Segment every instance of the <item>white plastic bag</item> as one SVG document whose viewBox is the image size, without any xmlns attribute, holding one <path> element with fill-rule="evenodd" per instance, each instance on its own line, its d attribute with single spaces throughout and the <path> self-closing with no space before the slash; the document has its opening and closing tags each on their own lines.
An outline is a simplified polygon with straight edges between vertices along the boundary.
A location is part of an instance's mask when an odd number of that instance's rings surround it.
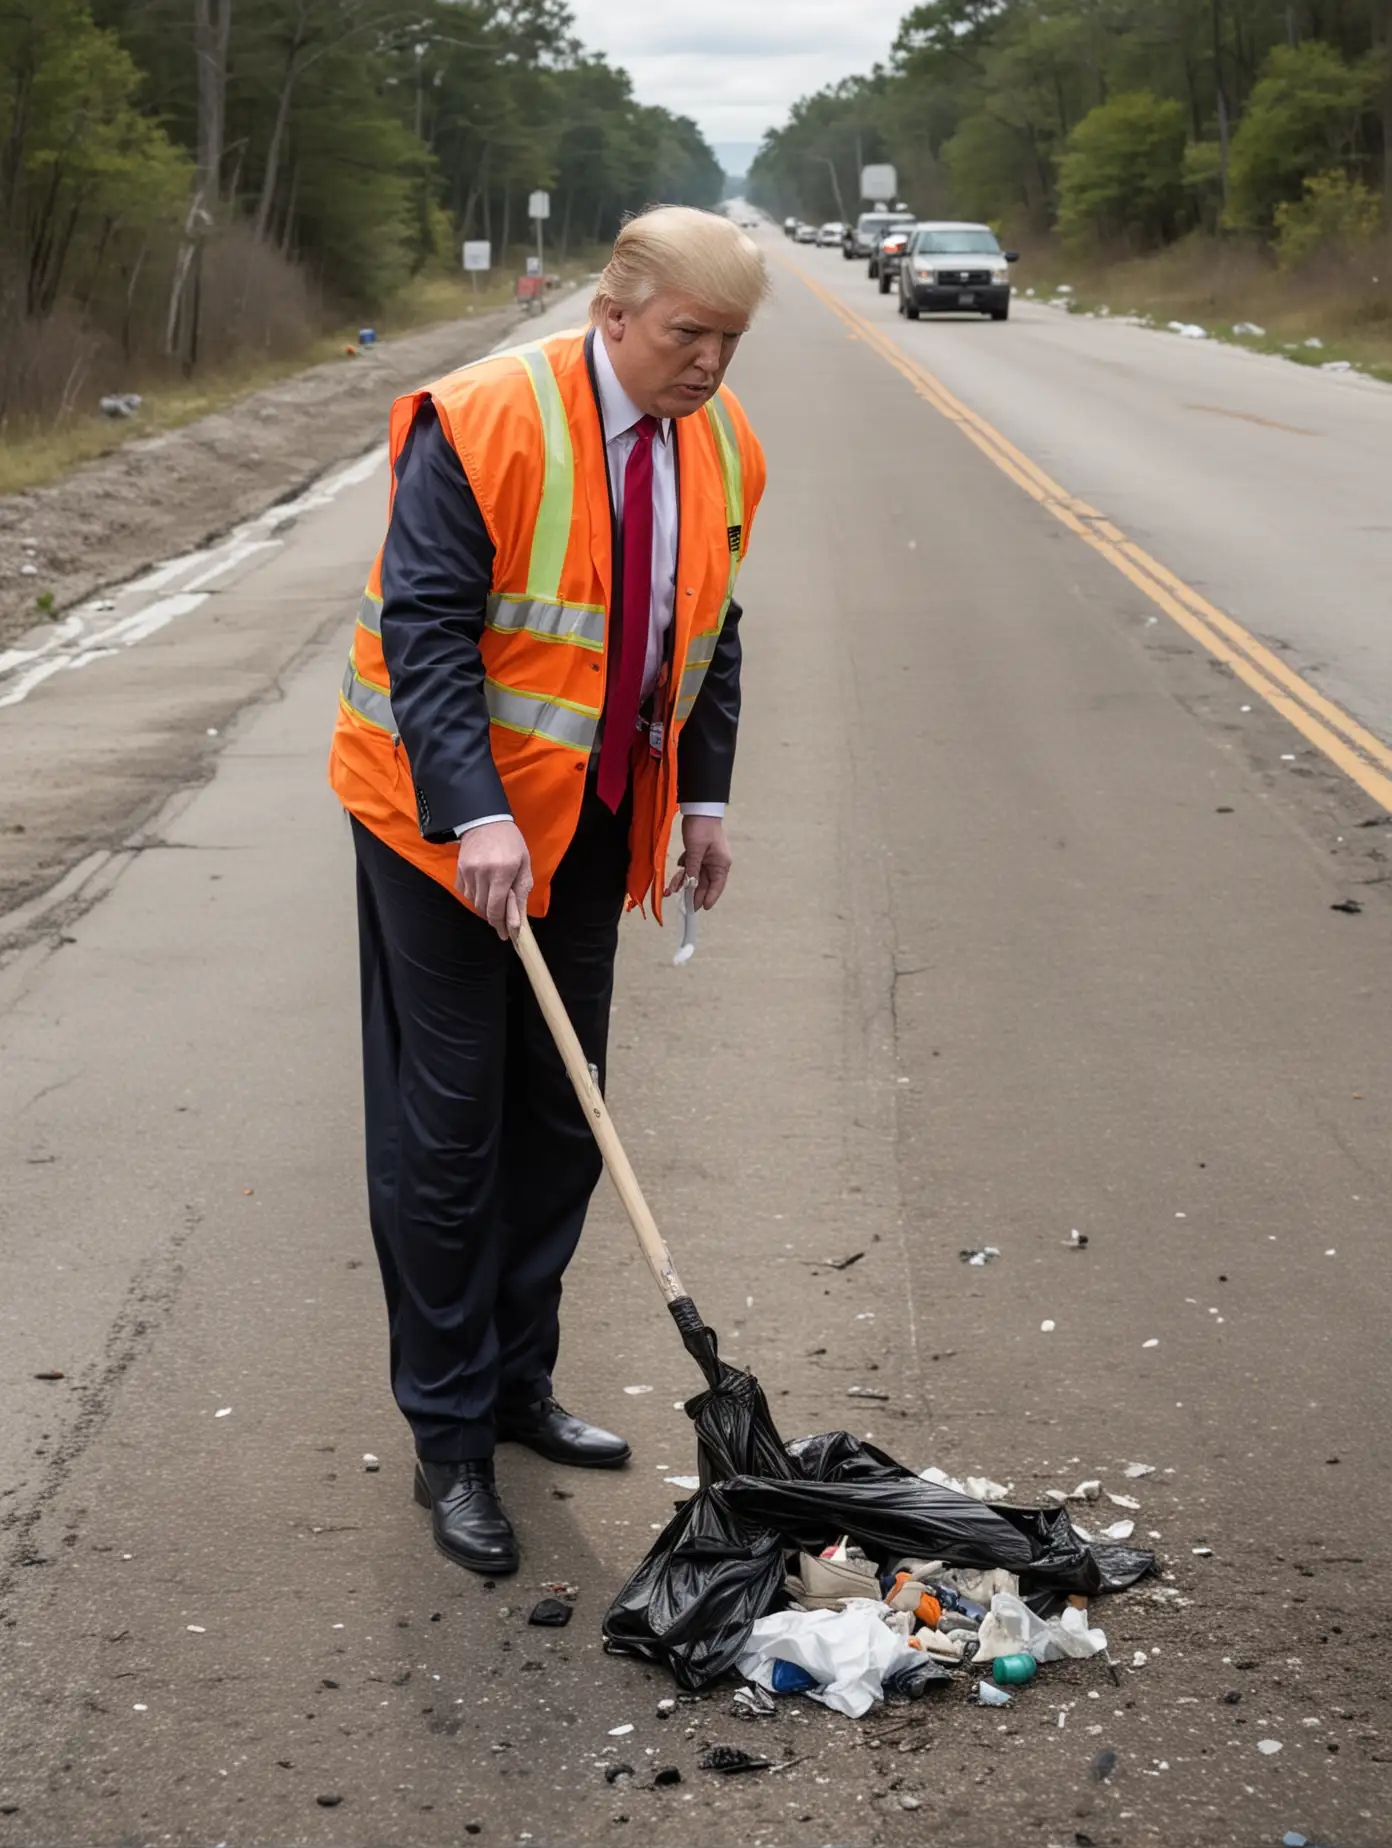
<svg viewBox="0 0 1392 1848">
<path fill-rule="evenodd" d="M 920 1655 L 885 1622 L 886 1607 L 868 1600 L 852 1600 L 842 1610 L 781 1611 L 757 1620 L 736 1665 L 739 1673 L 761 1687 L 772 1688 L 774 1661 L 785 1660 L 804 1668 L 818 1686 L 805 1692 L 811 1697 L 852 1718 L 861 1718 L 883 1695 L 884 1677 L 922 1660 Z"/>
<path fill-rule="evenodd" d="M 1067 1606 L 1060 1615 L 1046 1620 L 1038 1616 L 1018 1597 L 1008 1592 L 997 1592 L 979 1631 L 979 1648 L 975 1661 L 983 1664 L 1003 1655 L 1025 1652 L 1041 1663 L 1066 1658 L 1083 1658 L 1102 1652 L 1108 1646 L 1104 1630 L 1088 1628 L 1086 1612 L 1074 1606 Z"/>
</svg>

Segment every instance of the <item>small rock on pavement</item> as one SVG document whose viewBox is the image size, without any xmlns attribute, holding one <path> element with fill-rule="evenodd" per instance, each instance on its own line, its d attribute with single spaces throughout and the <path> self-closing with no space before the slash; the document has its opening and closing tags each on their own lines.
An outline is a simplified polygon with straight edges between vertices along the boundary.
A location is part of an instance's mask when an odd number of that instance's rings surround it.
<svg viewBox="0 0 1392 1848">
<path fill-rule="evenodd" d="M 339 1806 L 343 1800 L 339 1793 L 322 1793 L 316 1796 L 316 1802 L 319 1807 L 332 1808 Z"/>
<path fill-rule="evenodd" d="M 633 1767 L 625 1762 L 606 1767 L 604 1775 L 607 1784 L 613 1785 L 622 1777 L 630 1777 L 634 1775 Z"/>
<path fill-rule="evenodd" d="M 669 1717 L 676 1711 L 677 1703 L 674 1698 L 668 1697 L 660 1700 L 657 1704 L 656 1711 L 658 1716 L 665 1719 Z"/>
<path fill-rule="evenodd" d="M 1117 1757 L 1116 1751 L 1105 1749 L 1095 1756 L 1091 1769 L 1091 1775 L 1096 1782 L 1108 1782 L 1116 1769 Z"/>
<path fill-rule="evenodd" d="M 913 1811 L 921 1808 L 921 1799 L 911 1794 L 902 1794 L 899 1799 L 899 1806 L 906 1811 Z"/>
<path fill-rule="evenodd" d="M 371 1453 L 364 1453 L 362 1460 L 364 1468 L 367 1473 L 374 1473 L 380 1470 L 380 1462 L 377 1456 Z"/>
<path fill-rule="evenodd" d="M 530 1612 L 528 1622 L 532 1625 L 551 1627 L 563 1627 L 569 1622 L 573 1612 L 573 1606 L 556 1598 L 547 1598 L 538 1602 Z"/>
</svg>

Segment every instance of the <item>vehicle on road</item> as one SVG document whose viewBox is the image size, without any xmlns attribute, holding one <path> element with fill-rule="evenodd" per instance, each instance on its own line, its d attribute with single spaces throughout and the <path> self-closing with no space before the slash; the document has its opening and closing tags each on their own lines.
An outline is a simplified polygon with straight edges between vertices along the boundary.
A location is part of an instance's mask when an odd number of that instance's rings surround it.
<svg viewBox="0 0 1392 1848">
<path fill-rule="evenodd" d="M 795 242 L 799 244 L 815 244 L 817 240 L 817 229 L 810 224 L 799 222 L 793 234 Z"/>
<path fill-rule="evenodd" d="M 924 313 L 977 313 L 1001 322 L 1008 318 L 1011 292 L 1008 265 L 1016 261 L 1018 253 L 1002 251 L 993 231 L 983 224 L 948 221 L 934 221 L 917 224 L 899 261 L 899 313 L 914 321 Z"/>
<path fill-rule="evenodd" d="M 890 224 L 912 226 L 916 223 L 916 216 L 905 207 L 897 206 L 893 208 L 883 207 L 862 213 L 853 227 L 848 227 L 842 239 L 843 256 L 848 260 L 871 257 L 876 240 Z"/>
<path fill-rule="evenodd" d="M 913 233 L 913 226 L 890 226 L 881 235 L 870 261 L 870 275 L 878 279 L 880 294 L 887 294 L 897 281 L 903 254 Z"/>
<path fill-rule="evenodd" d="M 798 221 L 794 216 L 788 216 L 783 222 L 783 231 L 785 236 L 792 238 L 796 232 Z"/>
<path fill-rule="evenodd" d="M 840 221 L 828 221 L 820 226 L 817 235 L 817 247 L 834 247 L 841 244 L 847 227 Z"/>
</svg>

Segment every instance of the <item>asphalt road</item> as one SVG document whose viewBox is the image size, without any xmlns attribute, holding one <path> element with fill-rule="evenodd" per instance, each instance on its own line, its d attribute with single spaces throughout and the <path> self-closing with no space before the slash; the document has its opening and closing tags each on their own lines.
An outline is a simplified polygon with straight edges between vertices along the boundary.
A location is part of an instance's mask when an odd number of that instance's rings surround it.
<svg viewBox="0 0 1392 1848">
<path fill-rule="evenodd" d="M 434 1555 L 409 1495 L 410 1451 L 385 1389 L 381 1317 L 359 1182 L 351 850 L 322 774 L 351 611 L 383 515 L 380 471 L 303 510 L 281 542 L 230 563 L 207 601 L 0 713 L 0 765 L 27 764 L 26 790 L 66 775 L 67 883 L 8 922 L 0 989 L 0 1368 L 1 1846 L 82 1842 L 533 1843 L 1015 1843 L 1238 1848 L 1295 1830 L 1339 1848 L 1385 1843 L 1388 1789 L 1386 1357 L 1391 1053 L 1385 811 L 931 401 L 878 345 L 787 271 L 734 376 L 768 450 L 772 484 L 746 573 L 748 696 L 734 809 L 735 880 L 687 969 L 641 919 L 624 930 L 611 1102 L 687 1279 L 733 1355 L 757 1367 L 787 1434 L 851 1423 L 908 1461 L 994 1475 L 1024 1498 L 1092 1476 L 1136 1499 L 1166 1576 L 1098 1607 L 1122 1681 L 1089 1664 L 1050 1667 L 1001 1714 L 955 1693 L 914 1710 L 902 1731 L 790 1704 L 756 1730 L 715 1696 L 660 1719 L 661 1675 L 602 1654 L 597 1623 L 693 1463 L 681 1400 L 696 1384 L 608 1191 L 600 1195 L 568 1295 L 561 1395 L 635 1440 L 628 1473 L 585 1478 L 505 1452 L 501 1475 L 525 1542 L 523 1573 L 491 1591 Z M 77 753 L 123 722 L 169 738 L 170 800 L 117 847 L 85 829 Z M 1055 323 L 902 327 L 983 416 L 1007 419 L 943 359 L 982 341 L 1053 392 Z M 1184 576 L 1189 539 L 1155 501 L 1121 505 L 1058 450 L 1033 456 Z M 787 1769 L 723 1782 L 696 1765 L 706 1743 L 759 1745 Z M 1249 573 L 1303 548 L 1277 497 L 1251 533 Z M 543 1583 L 578 1585 L 575 1620 L 558 1636 L 524 1624 Z M 1162 399 L 1158 339 L 1130 331 L 1124 362 Z M 1076 447 L 1111 414 L 1078 384 Z M 1202 473 L 1225 419 L 1196 420 L 1191 468 Z M 1249 361 L 1232 359 L 1233 392 L 1261 394 Z M 884 306 L 863 283 L 850 297 L 875 326 Z M 1000 1259 L 976 1270 L 958 1252 L 990 1243 Z M 1349 615 L 1347 672 L 1369 638 Z M 850 1385 L 889 1393 L 867 1412 Z"/>
</svg>

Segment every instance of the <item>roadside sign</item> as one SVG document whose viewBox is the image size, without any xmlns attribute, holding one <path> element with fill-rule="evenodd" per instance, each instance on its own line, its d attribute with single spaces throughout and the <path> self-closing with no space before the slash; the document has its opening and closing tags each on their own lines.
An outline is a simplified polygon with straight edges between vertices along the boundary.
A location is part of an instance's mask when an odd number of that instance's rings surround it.
<svg viewBox="0 0 1392 1848">
<path fill-rule="evenodd" d="M 542 273 L 542 258 L 538 256 L 527 256 L 526 261 L 526 276 L 531 277 L 540 277 Z"/>
<path fill-rule="evenodd" d="M 896 169 L 891 163 L 865 165 L 860 172 L 860 193 L 863 201 L 877 202 L 882 201 L 888 204 L 897 198 L 898 191 Z"/>
<path fill-rule="evenodd" d="M 491 243 L 487 240 L 470 240 L 464 242 L 462 247 L 463 267 L 466 272 L 488 271 L 491 267 Z"/>
<path fill-rule="evenodd" d="M 530 219 L 537 220 L 549 219 L 550 213 L 550 193 L 541 189 L 530 193 L 528 210 Z"/>
</svg>

